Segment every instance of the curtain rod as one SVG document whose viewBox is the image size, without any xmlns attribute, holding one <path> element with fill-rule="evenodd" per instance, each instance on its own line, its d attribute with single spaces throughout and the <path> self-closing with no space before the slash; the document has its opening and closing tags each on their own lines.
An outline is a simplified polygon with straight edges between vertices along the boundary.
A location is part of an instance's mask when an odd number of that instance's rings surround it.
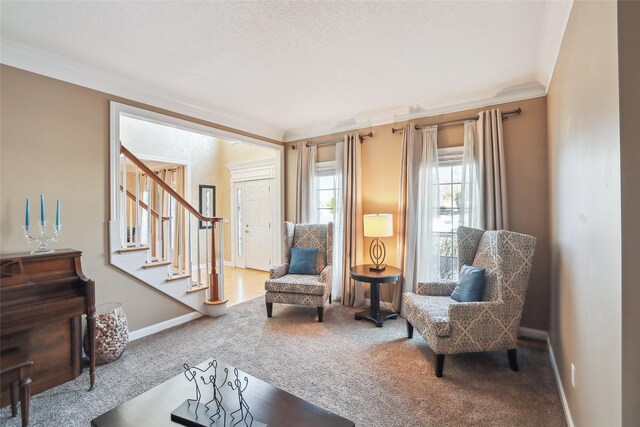
<svg viewBox="0 0 640 427">
<path fill-rule="evenodd" d="M 462 124 L 467 121 L 473 120 L 477 121 L 479 118 L 476 114 L 476 116 L 458 119 L 445 121 L 437 123 L 426 125 L 415 126 L 416 130 L 427 128 L 433 126 L 438 126 L 455 123 L 450 126 L 458 126 Z M 502 119 L 506 119 L 510 115 L 520 115 L 523 109 L 519 108 L 501 113 Z M 403 132 L 403 128 L 392 128 L 392 133 L 394 134 Z"/>
<path fill-rule="evenodd" d="M 334 145 L 340 142 L 344 141 L 344 137 L 339 139 L 332 140 L 317 142 L 308 142 L 304 145 L 307 147 L 315 146 L 319 146 Z M 373 136 L 373 132 L 369 132 L 369 133 L 362 135 L 359 136 L 360 142 L 363 143 L 365 138 L 369 138 Z M 291 145 L 292 149 L 295 150 L 297 149 L 297 145 Z"/>
</svg>

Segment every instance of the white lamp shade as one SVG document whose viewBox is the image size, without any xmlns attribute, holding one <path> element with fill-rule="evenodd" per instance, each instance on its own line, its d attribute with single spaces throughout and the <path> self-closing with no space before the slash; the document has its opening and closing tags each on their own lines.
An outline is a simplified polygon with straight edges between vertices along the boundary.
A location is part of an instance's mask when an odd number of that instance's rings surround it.
<svg viewBox="0 0 640 427">
<path fill-rule="evenodd" d="M 369 214 L 364 216 L 364 237 L 388 237 L 393 236 L 393 214 Z"/>
</svg>

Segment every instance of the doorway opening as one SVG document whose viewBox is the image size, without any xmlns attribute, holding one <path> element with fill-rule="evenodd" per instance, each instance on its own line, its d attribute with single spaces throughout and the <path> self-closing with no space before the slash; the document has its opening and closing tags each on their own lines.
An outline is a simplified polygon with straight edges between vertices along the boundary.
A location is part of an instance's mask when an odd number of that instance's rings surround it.
<svg viewBox="0 0 640 427">
<path fill-rule="evenodd" d="M 223 229 L 224 276 L 230 279 L 225 287 L 232 303 L 254 296 L 255 289 L 263 289 L 266 274 L 261 272 L 247 273 L 230 271 L 237 266 L 266 271 L 273 265 L 280 262 L 280 241 L 284 204 L 283 174 L 284 148 L 258 139 L 221 130 L 169 116 L 122 104 L 111 102 L 111 173 L 110 178 L 111 198 L 110 221 L 117 221 L 122 201 L 118 194 L 121 187 L 117 170 L 121 144 L 154 170 L 183 167 L 184 191 L 179 192 L 195 209 L 202 210 L 201 192 L 209 196 L 204 204 L 209 210 L 206 214 L 224 218 Z M 231 228 L 235 226 L 236 196 L 232 191 L 231 172 L 226 165 L 248 160 L 255 163 L 268 163 L 270 167 L 268 190 L 264 195 L 264 186 L 255 190 L 251 184 L 242 187 L 241 191 L 265 196 L 260 208 L 251 208 L 258 202 L 249 197 L 250 206 L 240 210 L 241 214 L 250 214 L 251 226 L 249 231 L 261 237 L 260 247 L 269 249 L 260 253 L 269 255 L 260 262 L 253 258 L 244 258 L 243 265 L 238 265 L 234 241 L 236 233 Z M 248 253 L 243 247 L 243 254 L 257 253 L 254 249 L 257 240 L 244 238 L 243 244 L 250 244 Z M 255 287 L 251 292 L 232 289 L 243 284 Z M 142 203 L 149 203 L 150 196 L 142 190 L 140 194 Z M 206 270 L 205 266 L 198 265 L 193 270 Z M 143 217 L 137 228 L 145 228 Z M 139 231 L 138 235 L 149 235 Z M 197 253 L 196 246 L 191 252 Z M 200 191 L 204 186 L 208 191 Z"/>
</svg>

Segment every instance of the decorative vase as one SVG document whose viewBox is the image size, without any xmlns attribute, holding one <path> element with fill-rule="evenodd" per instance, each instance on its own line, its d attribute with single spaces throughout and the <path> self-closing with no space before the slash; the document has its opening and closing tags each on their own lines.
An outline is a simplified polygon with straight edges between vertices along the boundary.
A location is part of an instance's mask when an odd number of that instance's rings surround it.
<svg viewBox="0 0 640 427">
<path fill-rule="evenodd" d="M 112 362 L 120 358 L 128 342 L 129 335 L 127 319 L 121 304 L 117 302 L 98 304 L 96 308 L 95 345 L 95 351 L 96 365 L 98 365 Z M 89 353 L 88 333 L 85 331 L 83 345 L 85 353 Z"/>
</svg>

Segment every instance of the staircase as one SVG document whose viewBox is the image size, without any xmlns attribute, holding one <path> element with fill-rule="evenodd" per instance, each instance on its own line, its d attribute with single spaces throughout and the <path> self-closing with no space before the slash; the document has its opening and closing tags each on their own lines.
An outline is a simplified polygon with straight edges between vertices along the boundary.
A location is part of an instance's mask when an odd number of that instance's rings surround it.
<svg viewBox="0 0 640 427">
<path fill-rule="evenodd" d="M 216 316 L 226 313 L 226 302 L 224 298 L 223 251 L 223 218 L 204 216 L 188 202 L 169 184 L 158 176 L 120 143 L 118 165 L 112 165 L 112 172 L 118 183 L 112 186 L 111 202 L 114 207 L 109 225 L 110 263 L 124 272 L 205 315 Z"/>
</svg>

